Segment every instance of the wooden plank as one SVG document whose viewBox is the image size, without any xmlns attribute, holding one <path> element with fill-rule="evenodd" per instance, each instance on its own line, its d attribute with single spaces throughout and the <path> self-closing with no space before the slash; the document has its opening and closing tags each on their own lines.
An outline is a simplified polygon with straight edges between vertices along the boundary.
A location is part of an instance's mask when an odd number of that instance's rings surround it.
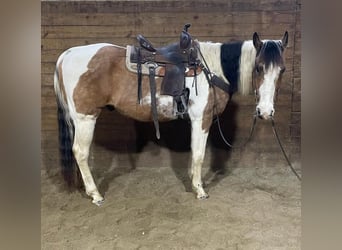
<svg viewBox="0 0 342 250">
<path fill-rule="evenodd" d="M 51 96 L 42 96 L 41 99 L 41 106 L 44 108 L 53 109 L 57 109 L 56 98 Z"/>
<path fill-rule="evenodd" d="M 41 66 L 41 73 L 44 74 L 50 73 L 53 74 L 55 70 L 56 64 L 52 62 L 50 63 L 42 63 Z"/>
<path fill-rule="evenodd" d="M 47 86 L 53 86 L 53 73 L 51 72 L 49 73 L 41 73 L 41 85 L 42 87 Z"/>
<path fill-rule="evenodd" d="M 301 113 L 299 112 L 291 112 L 291 124 L 296 125 L 300 125 L 301 123 Z"/>
<path fill-rule="evenodd" d="M 222 16 L 222 12 L 208 12 L 202 13 L 194 12 L 190 12 L 185 15 L 182 13 L 168 13 L 166 16 L 165 13 L 123 13 L 46 13 L 42 13 L 41 22 L 42 26 L 62 26 L 66 25 L 85 26 L 118 26 L 120 25 L 124 27 L 129 26 L 137 27 L 146 26 L 158 26 L 161 24 L 171 24 L 180 29 L 183 27 L 185 21 L 192 23 L 191 32 L 192 27 L 198 25 L 203 22 L 205 22 L 209 25 L 212 23 L 223 23 L 227 24 L 234 23 L 255 23 L 259 24 L 266 23 L 293 23 L 296 16 L 294 15 L 292 11 L 271 11 L 249 12 L 233 11 L 235 12 L 229 12 Z M 160 27 L 162 30 L 164 27 Z"/>
<path fill-rule="evenodd" d="M 300 112 L 301 110 L 301 95 L 296 93 L 293 93 L 292 106 L 292 111 L 295 112 Z"/>
<path fill-rule="evenodd" d="M 243 11 L 250 10 L 248 11 L 253 11 L 274 10 L 279 11 L 282 10 L 295 10 L 296 6 L 296 5 L 295 1 L 289 1 L 263 0 L 258 0 L 254 1 L 246 0 L 239 0 L 237 1 L 233 1 L 232 5 L 232 9 L 234 10 Z"/>
<path fill-rule="evenodd" d="M 41 130 L 44 131 L 58 131 L 58 127 L 57 126 L 58 122 L 57 115 L 57 108 L 54 109 L 52 108 L 43 107 L 41 110 Z"/>
<path fill-rule="evenodd" d="M 46 96 L 47 98 L 47 96 L 55 98 L 55 95 L 53 86 L 45 86 L 47 85 L 43 86 L 45 85 L 41 86 L 41 96 Z"/>
<path fill-rule="evenodd" d="M 49 13 L 87 13 L 91 12 L 96 13 L 125 13 L 156 12 L 188 12 L 192 10 L 197 12 L 200 11 L 215 11 L 225 9 L 231 5 L 225 1 L 217 1 L 213 3 L 208 2 L 203 0 L 201 1 L 131 1 L 108 1 L 104 2 L 100 1 L 91 1 L 57 2 L 41 2 L 42 9 L 42 13 L 48 12 Z"/>
<path fill-rule="evenodd" d="M 293 92 L 299 94 L 300 94 L 301 90 L 301 78 L 294 78 L 294 83 Z"/>
<path fill-rule="evenodd" d="M 77 38 L 65 39 L 61 38 L 45 39 L 41 39 L 42 52 L 44 50 L 44 56 L 42 53 L 42 60 L 49 62 L 51 62 L 51 60 L 56 61 L 59 55 L 65 50 L 74 46 L 86 45 L 96 43 L 112 43 L 121 46 L 125 46 L 128 44 L 137 44 L 137 41 L 135 37 L 125 38 L 119 37 L 115 38 L 110 37 L 106 38 Z M 177 41 L 180 37 L 173 37 L 171 38 L 163 38 L 153 39 L 153 43 L 158 44 L 157 40 L 161 44 L 165 44 Z M 44 59 L 49 57 L 49 60 Z"/>
<path fill-rule="evenodd" d="M 133 37 L 140 33 L 147 37 L 153 37 L 174 36 L 179 37 L 180 32 L 180 28 L 169 25 L 169 26 L 162 24 L 163 29 L 146 26 L 142 26 L 138 28 L 130 25 L 124 26 L 115 26 L 117 25 L 109 26 L 79 26 L 75 25 L 71 26 L 42 26 L 41 31 L 42 38 L 99 38 L 109 38 L 124 37 L 128 38 Z M 222 37 L 233 36 L 237 37 L 245 35 L 251 36 L 255 31 L 259 31 L 263 36 L 274 37 L 281 37 L 286 30 L 290 32 L 293 30 L 293 24 L 283 24 L 283 23 L 275 25 L 273 23 L 253 24 L 255 23 L 248 24 L 244 23 L 236 24 L 232 27 L 226 23 L 214 23 L 209 26 L 206 24 L 191 26 L 191 32 L 195 37 L 208 36 L 218 36 Z"/>
<path fill-rule="evenodd" d="M 290 128 L 290 135 L 292 138 L 297 137 L 301 137 L 301 126 L 299 125 L 292 125 L 291 123 Z"/>
<path fill-rule="evenodd" d="M 64 50 L 60 49 L 45 49 L 43 45 L 42 44 L 41 57 L 41 63 L 50 62 L 51 62 L 55 63 L 57 60 L 59 56 L 62 52 Z M 43 43 L 44 38 L 41 42 Z"/>
<path fill-rule="evenodd" d="M 294 10 L 296 7 L 296 0 L 284 0 L 280 1 L 276 0 L 257 0 L 253 1 L 245 0 L 219 0 L 213 1 L 197 0 L 195 1 L 77 1 L 63 2 L 57 1 L 41 2 L 41 9 L 42 13 L 90 13 L 88 12 L 97 13 L 131 13 L 152 12 L 150 13 L 159 12 L 175 12 L 177 13 L 182 12 L 184 13 L 193 11 L 194 12 L 225 12 L 227 13 L 231 11 L 263 11 L 267 10 L 269 11 Z"/>
</svg>

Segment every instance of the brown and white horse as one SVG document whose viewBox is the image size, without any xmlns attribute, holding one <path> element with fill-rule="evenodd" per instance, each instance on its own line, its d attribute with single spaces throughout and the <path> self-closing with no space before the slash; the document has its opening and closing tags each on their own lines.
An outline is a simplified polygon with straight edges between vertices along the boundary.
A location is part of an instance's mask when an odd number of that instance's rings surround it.
<svg viewBox="0 0 342 250">
<path fill-rule="evenodd" d="M 99 205 L 105 200 L 99 192 L 93 178 L 88 165 L 89 149 L 92 142 L 95 125 L 102 108 L 108 105 L 112 106 L 123 115 L 142 121 L 151 121 L 151 98 L 149 88 L 148 76 L 143 76 L 142 87 L 142 98 L 140 103 L 137 102 L 137 75 L 126 69 L 126 48 L 106 43 L 95 44 L 70 48 L 60 55 L 57 62 L 54 80 L 54 86 L 57 97 L 62 170 L 69 180 L 73 177 L 70 168 L 75 158 L 79 168 L 87 194 L 91 197 L 94 204 Z M 254 75 L 254 85 L 258 100 L 256 111 L 261 118 L 267 119 L 274 115 L 274 108 L 273 104 L 278 83 L 284 70 L 283 52 L 288 40 L 288 33 L 286 32 L 281 40 L 260 40 L 258 34 L 254 33 L 253 40 L 229 43 L 199 42 L 200 53 L 198 53 L 201 61 L 205 62 L 212 75 L 216 75 L 230 85 L 230 90 L 246 94 L 252 92 L 252 75 Z M 231 95 L 216 87 L 210 87 L 203 72 L 197 76 L 197 91 L 195 91 L 194 78 L 186 78 L 186 87 L 190 90 L 188 113 L 191 123 L 191 143 L 192 159 L 190 173 L 193 187 L 198 199 L 206 199 L 208 195 L 203 188 L 201 174 L 201 170 L 205 154 L 205 150 L 209 131 L 214 115 L 223 112 Z M 173 106 L 173 97 L 160 94 L 160 78 L 156 78 L 157 84 L 157 100 L 158 120 L 167 121 L 177 119 Z"/>
</svg>

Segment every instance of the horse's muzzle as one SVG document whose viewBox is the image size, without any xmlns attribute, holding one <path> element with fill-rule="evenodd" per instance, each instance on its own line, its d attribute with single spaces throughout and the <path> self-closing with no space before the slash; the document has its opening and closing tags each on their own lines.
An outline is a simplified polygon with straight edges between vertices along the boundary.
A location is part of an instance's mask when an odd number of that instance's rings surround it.
<svg viewBox="0 0 342 250">
<path fill-rule="evenodd" d="M 260 112 L 262 111 L 258 108 L 257 107 L 256 112 L 258 117 L 262 119 L 267 120 L 272 119 L 272 118 L 274 114 L 274 110 L 272 110 L 269 112 Z"/>
</svg>

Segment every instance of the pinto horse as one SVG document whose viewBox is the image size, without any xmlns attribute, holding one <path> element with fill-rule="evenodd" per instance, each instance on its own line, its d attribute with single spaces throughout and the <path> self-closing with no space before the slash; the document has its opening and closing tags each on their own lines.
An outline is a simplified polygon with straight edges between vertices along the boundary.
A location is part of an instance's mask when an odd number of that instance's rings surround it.
<svg viewBox="0 0 342 250">
<path fill-rule="evenodd" d="M 121 114 L 140 121 L 152 121 L 151 108 L 151 99 L 148 76 L 142 76 L 142 99 L 138 104 L 136 95 L 137 87 L 137 75 L 127 70 L 125 63 L 126 57 L 126 48 L 112 44 L 101 43 L 70 48 L 61 54 L 57 61 L 54 79 L 54 87 L 57 98 L 62 171 L 69 181 L 75 172 L 70 170 L 75 160 L 79 168 L 87 195 L 91 197 L 94 204 L 101 205 L 104 199 L 97 188 L 88 165 L 89 150 L 92 142 L 95 125 L 102 108 L 109 105 L 113 107 Z M 260 118 L 269 119 L 274 115 L 274 100 L 281 76 L 285 69 L 283 54 L 288 42 L 288 35 L 286 31 L 281 40 L 261 40 L 255 32 L 252 40 L 226 43 L 198 42 L 198 57 L 210 74 L 200 73 L 195 77 L 187 77 L 185 83 L 190 92 L 189 96 L 188 115 L 191 122 L 191 146 L 192 158 L 190 174 L 194 191 L 199 199 L 205 199 L 209 196 L 202 186 L 201 170 L 204 158 L 208 134 L 213 121 L 213 117 L 223 112 L 232 93 L 237 91 L 244 95 L 252 93 L 253 87 L 257 97 L 256 113 Z M 160 94 L 160 78 L 156 77 L 157 87 L 157 104 L 158 118 L 161 122 L 177 119 L 173 107 L 173 97 Z M 208 83 L 208 79 L 214 75 L 218 77 L 228 85 L 231 93 L 227 93 L 220 88 Z M 197 81 L 196 91 L 193 81 Z"/>
</svg>

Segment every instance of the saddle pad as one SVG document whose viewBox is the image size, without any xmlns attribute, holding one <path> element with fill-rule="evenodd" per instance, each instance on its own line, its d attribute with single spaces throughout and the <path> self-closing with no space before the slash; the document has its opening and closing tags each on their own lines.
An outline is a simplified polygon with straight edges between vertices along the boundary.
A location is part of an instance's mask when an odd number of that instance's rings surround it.
<svg viewBox="0 0 342 250">
<path fill-rule="evenodd" d="M 130 61 L 131 53 L 132 49 L 134 49 L 134 47 L 130 45 L 127 45 L 126 50 L 126 67 L 130 72 L 137 73 L 137 63 L 133 63 Z M 149 70 L 147 65 L 143 64 L 141 64 L 141 66 L 142 74 L 147 75 L 149 75 Z M 158 76 L 160 75 L 159 72 L 163 67 L 158 66 L 155 72 L 156 76 Z"/>
</svg>

